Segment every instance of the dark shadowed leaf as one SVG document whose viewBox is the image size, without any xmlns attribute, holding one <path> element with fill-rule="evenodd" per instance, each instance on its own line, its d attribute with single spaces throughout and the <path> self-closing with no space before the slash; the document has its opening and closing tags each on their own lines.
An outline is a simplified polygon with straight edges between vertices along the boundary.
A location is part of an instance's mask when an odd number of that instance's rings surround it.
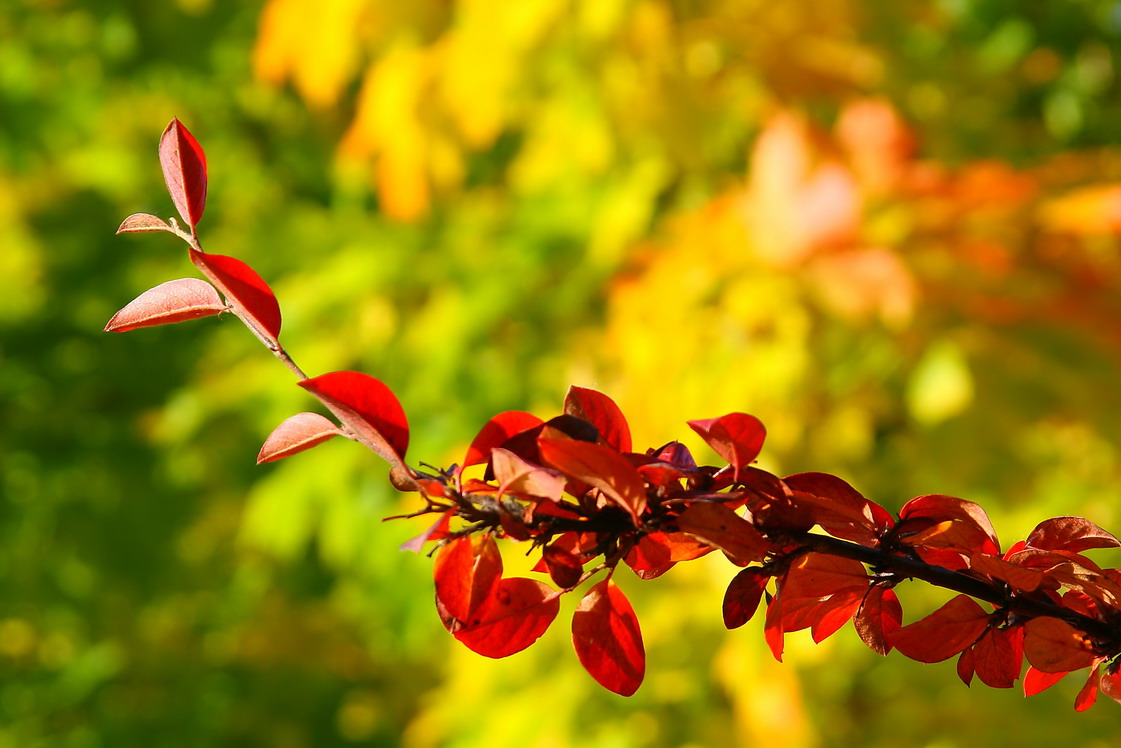
<svg viewBox="0 0 1121 748">
<path fill-rule="evenodd" d="M 901 654 L 918 661 L 930 663 L 941 661 L 958 654 L 975 642 L 988 626 L 989 616 L 976 601 L 964 595 L 959 595 L 925 618 L 901 628 L 888 638 L 890 642 Z"/>
<path fill-rule="evenodd" d="M 207 188 L 207 171 L 205 155 L 197 141 L 178 119 L 173 119 L 162 134 L 159 146 L 159 155 L 164 178 L 175 207 L 186 224 L 193 229 L 201 218 L 205 207 Z"/>
<path fill-rule="evenodd" d="M 544 548 L 542 555 L 550 576 L 554 583 L 562 589 L 568 589 L 578 584 L 583 572 L 583 563 L 579 556 L 563 546 L 555 542 Z"/>
<path fill-rule="evenodd" d="M 490 459 L 492 449 L 502 446 L 509 439 L 518 434 L 541 425 L 543 421 L 535 415 L 520 411 L 506 411 L 495 416 L 486 423 L 469 446 L 463 462 L 464 467 L 485 463 Z"/>
<path fill-rule="evenodd" d="M 455 638 L 478 654 L 493 658 L 503 658 L 523 650 L 534 643 L 547 630 L 559 611 L 559 598 L 549 586 L 539 581 L 518 577 L 499 580 L 488 597 L 478 609 L 473 619 L 454 632 Z"/>
<path fill-rule="evenodd" d="M 645 653 L 638 621 L 627 598 L 614 582 L 609 579 L 594 585 L 582 599 L 573 618 L 572 627 L 573 644 L 580 662 L 598 683 L 612 692 L 629 697 L 637 690 L 643 679 L 645 670 Z"/>
<path fill-rule="evenodd" d="M 408 423 L 401 405 L 390 389 L 374 377 L 358 372 L 333 372 L 297 383 L 321 400 L 342 421 L 352 428 L 360 441 L 393 465 L 400 464 L 407 450 L 409 438 Z"/>
<path fill-rule="evenodd" d="M 1022 626 L 1011 626 L 1006 628 L 990 627 L 972 647 L 974 668 L 978 678 L 987 685 L 994 688 L 1012 688 L 1022 671 L 1024 632 Z"/>
<path fill-rule="evenodd" d="M 1057 618 L 1044 616 L 1032 619 L 1025 624 L 1024 652 L 1029 663 L 1038 670 L 1050 673 L 1067 672 L 1089 666 L 1093 661 L 1095 656 L 1090 642 L 1083 633 L 1070 624 Z"/>
<path fill-rule="evenodd" d="M 117 234 L 159 231 L 173 231 L 172 227 L 163 219 L 153 215 L 145 213 L 136 213 L 127 217 L 120 225 L 116 232 Z"/>
<path fill-rule="evenodd" d="M 897 596 L 892 589 L 877 585 L 870 588 L 861 605 L 854 616 L 854 626 L 862 641 L 872 650 L 882 655 L 887 655 L 893 647 L 890 642 L 891 637 L 901 628 L 903 613 L 902 608 Z"/>
<path fill-rule="evenodd" d="M 1056 517 L 1040 523 L 1028 536 L 1027 545 L 1046 550 L 1058 550 L 1078 552 L 1093 548 L 1120 547 L 1121 543 L 1115 536 L 1085 519 L 1078 517 Z"/>
<path fill-rule="evenodd" d="M 689 421 L 688 425 L 705 440 L 710 447 L 730 464 L 738 477 L 742 470 L 755 460 L 761 450 L 766 434 L 764 426 L 758 418 L 747 414 L 735 412 L 717 418 Z"/>
<path fill-rule="evenodd" d="M 689 505 L 677 520 L 678 530 L 724 552 L 733 563 L 744 566 L 754 561 L 760 561 L 771 546 L 753 525 L 727 506 L 716 502 L 696 502 Z"/>
<path fill-rule="evenodd" d="M 846 482 L 838 477 L 823 473 L 800 473 L 782 479 L 794 493 L 796 502 L 807 507 L 816 524 L 835 537 L 873 546 L 878 543 L 879 536 L 893 525 L 893 518 L 885 509 L 867 499 Z"/>
<path fill-rule="evenodd" d="M 645 484 L 637 470 L 621 453 L 609 446 L 570 439 L 541 437 L 538 441 L 542 459 L 566 475 L 598 489 L 614 503 L 630 515 L 635 525 L 639 524 L 639 516 L 646 508 L 646 493 Z"/>
<path fill-rule="evenodd" d="M 771 573 L 764 571 L 761 566 L 743 568 L 730 582 L 724 596 L 722 609 L 724 625 L 729 629 L 735 629 L 745 624 L 754 616 L 766 586 L 771 577 Z"/>
<path fill-rule="evenodd" d="M 276 346 L 281 327 L 281 316 L 279 306 L 274 294 L 262 278 L 247 264 L 235 258 L 205 253 L 190 249 L 189 254 L 193 262 L 224 295 L 235 313 L 264 341 L 272 347 Z"/>
<path fill-rule="evenodd" d="M 146 291 L 117 312 L 103 328 L 109 332 L 119 332 L 217 315 L 228 309 L 214 288 L 203 280 L 192 278 L 186 278 L 166 282 Z"/>
<path fill-rule="evenodd" d="M 612 399 L 596 390 L 571 386 L 565 399 L 564 412 L 586 421 L 596 427 L 603 442 L 619 451 L 624 453 L 632 451 L 632 444 L 630 430 L 622 411 Z"/>
<path fill-rule="evenodd" d="M 258 464 L 277 460 L 309 449 L 335 436 L 342 435 L 342 430 L 330 420 L 317 413 L 305 412 L 290 417 L 284 421 L 271 433 L 262 446 L 257 459 Z"/>
<path fill-rule="evenodd" d="M 446 616 L 445 623 L 452 632 L 476 619 L 479 609 L 490 595 L 501 577 L 503 565 L 499 551 L 492 536 L 486 533 L 456 538 L 439 549 L 434 564 L 434 573 L 436 596 Z"/>
</svg>

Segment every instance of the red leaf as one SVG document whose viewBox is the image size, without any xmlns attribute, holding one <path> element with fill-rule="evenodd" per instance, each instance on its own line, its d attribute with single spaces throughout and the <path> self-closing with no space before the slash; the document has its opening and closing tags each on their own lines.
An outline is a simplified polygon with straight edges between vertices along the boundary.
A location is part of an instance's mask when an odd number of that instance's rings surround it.
<svg viewBox="0 0 1121 748">
<path fill-rule="evenodd" d="M 917 661 L 929 663 L 941 661 L 958 654 L 975 642 L 988 626 L 989 616 L 975 601 L 965 595 L 958 595 L 929 616 L 901 628 L 888 638 L 890 643 L 904 655 Z"/>
<path fill-rule="evenodd" d="M 639 516 L 646 508 L 646 494 L 645 483 L 633 465 L 618 451 L 606 445 L 561 438 L 540 438 L 538 442 L 542 459 L 568 476 L 599 489 L 604 495 L 630 515 L 635 525 L 639 524 Z"/>
<path fill-rule="evenodd" d="M 722 610 L 724 625 L 729 629 L 734 629 L 743 625 L 753 617 L 757 609 L 763 593 L 771 575 L 759 566 L 743 568 L 731 581 L 724 595 Z"/>
<path fill-rule="evenodd" d="M 822 598 L 852 588 L 859 589 L 862 597 L 870 581 L 863 564 L 858 561 L 822 553 L 810 552 L 799 557 L 790 566 L 785 579 L 782 593 L 788 600 L 795 597 Z"/>
<path fill-rule="evenodd" d="M 122 332 L 139 328 L 167 324 L 216 315 L 228 310 L 216 291 L 208 282 L 194 278 L 184 278 L 163 283 L 143 293 L 115 314 L 103 328 L 108 332 Z"/>
<path fill-rule="evenodd" d="M 626 419 L 618 405 L 609 397 L 593 389 L 571 386 L 565 400 L 564 413 L 580 418 L 595 426 L 603 442 L 619 451 L 624 453 L 632 451 L 631 435 Z"/>
<path fill-rule="evenodd" d="M 1023 680 L 1023 688 L 1025 697 L 1034 695 L 1049 688 L 1055 684 L 1068 674 L 1068 672 L 1051 673 L 1047 673 L 1029 665 Z"/>
<path fill-rule="evenodd" d="M 1020 675 L 1023 659 L 1024 629 L 1020 626 L 1013 626 L 1005 628 L 990 627 L 972 647 L 974 667 L 978 678 L 987 685 L 994 688 L 1012 688 Z"/>
<path fill-rule="evenodd" d="M 565 479 L 551 471 L 528 462 L 507 450 L 496 447 L 492 452 L 491 461 L 495 477 L 499 484 L 499 494 L 510 492 L 524 496 L 546 498 L 556 502 L 560 500 L 565 487 Z"/>
<path fill-rule="evenodd" d="M 453 634 L 460 628 L 474 624 L 482 618 L 478 614 L 479 609 L 491 594 L 502 573 L 502 560 L 495 541 L 489 533 L 459 537 L 440 548 L 434 563 L 434 575 L 437 600 L 441 606 L 445 624 Z"/>
<path fill-rule="evenodd" d="M 352 428 L 360 441 L 393 465 L 400 464 L 406 452 L 409 436 L 407 419 L 397 398 L 387 386 L 373 377 L 359 372 L 342 371 L 328 373 L 315 378 L 303 380 L 298 384 L 321 400 L 342 421 Z"/>
<path fill-rule="evenodd" d="M 771 546 L 753 525 L 727 506 L 716 502 L 701 501 L 690 504 L 677 519 L 677 526 L 680 531 L 724 552 L 733 563 L 744 566 L 754 561 L 761 561 Z"/>
<path fill-rule="evenodd" d="M 712 449 L 732 466 L 738 480 L 741 470 L 755 460 L 762 447 L 766 432 L 762 422 L 756 417 L 742 413 L 731 413 L 718 418 L 691 421 L 687 424 L 706 441 Z"/>
<path fill-rule="evenodd" d="M 175 207 L 187 225 L 193 230 L 202 216 L 206 201 L 207 185 L 207 171 L 205 154 L 191 133 L 177 119 L 173 119 L 162 134 L 159 145 L 159 155 L 164 178 Z"/>
<path fill-rule="evenodd" d="M 1075 711 L 1081 712 L 1086 710 L 1093 706 L 1097 699 L 1100 665 L 1097 665 L 1090 673 L 1083 687 L 1080 691 L 1075 700 Z"/>
<path fill-rule="evenodd" d="M 278 302 L 268 285 L 249 265 L 235 258 L 205 253 L 190 249 L 189 254 L 193 262 L 214 284 L 226 298 L 235 313 L 271 348 L 276 346 L 281 327 L 281 316 Z"/>
<path fill-rule="evenodd" d="M 1032 592 L 1038 589 L 1044 578 L 1044 574 L 1036 569 L 1030 569 L 993 556 L 982 554 L 977 554 L 971 557 L 970 567 L 973 571 L 982 573 L 994 579 L 1006 582 L 1018 591 L 1027 592 Z"/>
<path fill-rule="evenodd" d="M 971 685 L 972 680 L 975 673 L 975 666 L 974 647 L 971 646 L 962 651 L 958 659 L 956 667 L 957 674 L 959 678 L 967 687 Z"/>
<path fill-rule="evenodd" d="M 290 417 L 284 421 L 271 433 L 262 446 L 257 458 L 258 464 L 277 460 L 309 449 L 335 436 L 343 434 L 342 430 L 328 419 L 316 413 L 304 412 Z"/>
<path fill-rule="evenodd" d="M 463 462 L 463 467 L 489 462 L 492 448 L 500 447 L 509 439 L 518 434 L 541 425 L 543 421 L 535 415 L 520 411 L 506 411 L 491 418 L 482 428 L 469 447 Z"/>
<path fill-rule="evenodd" d="M 447 537 L 448 530 L 451 518 L 454 516 L 455 510 L 449 509 L 441 514 L 439 519 L 423 532 L 407 541 L 398 547 L 400 551 L 410 551 L 418 553 L 422 550 L 424 544 L 430 540 L 439 540 Z"/>
<path fill-rule="evenodd" d="M 572 629 L 573 644 L 580 662 L 598 683 L 612 692 L 629 697 L 637 690 L 643 679 L 645 670 L 645 654 L 638 620 L 627 598 L 610 578 L 593 586 L 582 599 L 573 618 Z"/>
<path fill-rule="evenodd" d="M 474 620 L 453 633 L 456 639 L 478 654 L 493 658 L 503 658 L 523 650 L 534 643 L 549 627 L 559 611 L 559 597 L 543 582 L 519 577 L 499 580 L 488 597 L 478 609 Z"/>
<path fill-rule="evenodd" d="M 825 600 L 818 603 L 812 611 L 811 632 L 813 641 L 818 644 L 835 633 L 849 620 L 853 617 L 860 605 L 863 597 L 863 589 L 851 588 L 832 595 Z"/>
<path fill-rule="evenodd" d="M 882 532 L 892 527 L 894 523 L 892 516 L 882 507 L 868 500 L 845 481 L 833 475 L 822 473 L 800 473 L 783 479 L 801 505 L 809 505 L 814 522 L 835 537 L 871 546 L 877 545 Z"/>
<path fill-rule="evenodd" d="M 1026 637 L 1024 644 L 1025 654 L 1030 664 L 1039 670 L 1050 673 L 1067 672 L 1089 666 L 1095 657 L 1091 644 L 1084 634 L 1073 626 L 1057 618 L 1045 616 L 1032 619 L 1025 624 Z"/>
<path fill-rule="evenodd" d="M 876 585 L 870 588 L 861 605 L 854 616 L 854 626 L 862 641 L 872 650 L 886 656 L 892 650 L 891 637 L 901 628 L 903 613 L 902 608 L 897 596 L 892 589 Z"/>
<path fill-rule="evenodd" d="M 551 578 L 556 585 L 563 589 L 570 589 L 578 584 L 583 573 L 583 563 L 579 556 L 556 542 L 544 547 L 542 556 Z"/>
<path fill-rule="evenodd" d="M 153 215 L 145 213 L 136 213 L 127 217 L 120 225 L 115 234 L 159 231 L 173 231 L 172 227 L 163 219 Z"/>
<path fill-rule="evenodd" d="M 1063 550 L 1077 553 L 1092 548 L 1121 547 L 1121 542 L 1113 535 L 1085 519 L 1078 517 L 1057 517 L 1042 522 L 1029 535 L 1026 545 L 1046 550 Z"/>
<path fill-rule="evenodd" d="M 985 553 L 999 554 L 999 545 L 994 528 L 983 509 L 975 503 L 958 498 L 944 495 L 935 494 L 917 497 L 907 502 L 899 512 L 901 520 L 925 518 L 933 520 L 933 524 L 948 520 L 957 520 L 976 528 L 983 534 L 987 541 L 983 547 L 971 549 Z"/>
<path fill-rule="evenodd" d="M 1105 672 L 1100 676 L 1099 683 L 1099 687 L 1103 693 L 1116 701 L 1121 702 L 1121 672 L 1107 665 Z"/>
</svg>

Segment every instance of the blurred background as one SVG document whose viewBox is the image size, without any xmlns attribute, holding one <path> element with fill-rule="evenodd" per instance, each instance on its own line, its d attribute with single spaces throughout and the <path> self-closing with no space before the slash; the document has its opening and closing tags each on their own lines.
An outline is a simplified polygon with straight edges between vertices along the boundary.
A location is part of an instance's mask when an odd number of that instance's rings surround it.
<svg viewBox="0 0 1121 748">
<path fill-rule="evenodd" d="M 1016 0 L 517 0 L 251 0 L 6 0 L 0 21 L 0 748 L 472 746 L 506 747 L 827 746 L 1113 746 L 1121 708 L 1108 700 L 1081 716 L 1071 710 L 1079 675 L 1036 697 L 960 684 L 951 662 L 929 666 L 868 652 L 848 628 L 821 646 L 792 634 L 781 666 L 765 650 L 759 620 L 731 633 L 719 623 L 722 588 L 736 569 L 710 556 L 646 584 L 620 577 L 642 620 L 649 658 L 647 682 L 631 700 L 602 691 L 581 671 L 568 641 L 568 607 L 538 646 L 501 662 L 477 657 L 446 636 L 432 607 L 430 559 L 396 550 L 425 523 L 380 521 L 419 504 L 388 489 L 385 466 L 356 445 L 335 441 L 276 465 L 253 465 L 260 442 L 283 417 L 316 405 L 235 320 L 213 319 L 113 336 L 100 332 L 109 316 L 144 289 L 192 272 L 180 242 L 167 234 L 113 236 L 128 213 L 172 214 L 155 151 L 161 130 L 177 115 L 201 141 L 210 162 L 210 203 L 198 229 L 206 249 L 248 261 L 276 290 L 286 320 L 282 340 L 309 375 L 352 367 L 379 376 L 400 395 L 414 427 L 409 461 L 452 464 L 487 417 L 506 408 L 556 414 L 570 383 L 600 388 L 622 404 L 643 447 L 681 438 L 711 459 L 683 423 L 740 409 L 760 416 L 770 429 L 761 464 L 774 472 L 833 471 L 893 510 L 918 493 L 958 494 L 988 508 L 1006 547 L 1046 517 L 1073 513 L 1120 530 L 1121 200 L 1121 2 Z M 504 549 L 508 568 L 526 564 L 513 544 Z"/>
</svg>

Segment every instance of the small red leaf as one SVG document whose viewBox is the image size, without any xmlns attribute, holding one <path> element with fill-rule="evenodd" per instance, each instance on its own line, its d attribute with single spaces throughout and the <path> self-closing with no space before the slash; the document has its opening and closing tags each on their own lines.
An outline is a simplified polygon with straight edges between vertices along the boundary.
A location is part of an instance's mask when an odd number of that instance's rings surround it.
<svg viewBox="0 0 1121 748">
<path fill-rule="evenodd" d="M 733 563 L 744 566 L 754 561 L 761 561 L 771 546 L 753 525 L 731 509 L 719 502 L 701 502 L 691 503 L 677 519 L 678 530 L 724 552 Z"/>
<path fill-rule="evenodd" d="M 897 596 L 892 589 L 876 585 L 870 588 L 861 605 L 854 616 L 854 626 L 862 641 L 873 651 L 886 656 L 893 647 L 889 640 L 901 628 L 903 615 L 902 608 Z"/>
<path fill-rule="evenodd" d="M 1025 624 L 1026 637 L 1024 643 L 1024 650 L 1029 663 L 1037 669 L 1047 673 L 1067 672 L 1089 666 L 1095 658 L 1091 643 L 1084 634 L 1073 626 L 1057 618 L 1044 616 L 1032 619 Z"/>
<path fill-rule="evenodd" d="M 999 542 L 992 524 L 985 512 L 978 504 L 958 498 L 939 494 L 918 496 L 905 504 L 898 513 L 902 521 L 923 518 L 932 520 L 931 525 L 947 520 L 956 520 L 972 526 L 982 533 L 986 541 L 982 547 L 973 549 L 984 553 L 999 554 Z"/>
<path fill-rule="evenodd" d="M 1092 548 L 1121 547 L 1121 542 L 1113 535 L 1089 521 L 1079 517 L 1057 517 L 1042 522 L 1032 531 L 1027 540 L 1027 545 L 1046 550 L 1062 550 L 1076 553 Z"/>
<path fill-rule="evenodd" d="M 108 332 L 122 332 L 149 326 L 161 325 L 220 314 L 228 309 L 210 283 L 194 278 L 184 278 L 163 283 L 143 293 L 115 314 L 103 328 Z"/>
<path fill-rule="evenodd" d="M 706 441 L 710 447 L 733 467 L 737 480 L 742 469 L 755 460 L 762 447 L 766 432 L 762 422 L 756 417 L 742 413 L 731 413 L 718 418 L 691 421 L 687 424 Z"/>
<path fill-rule="evenodd" d="M 455 638 L 477 654 L 493 658 L 503 658 L 521 651 L 533 644 L 549 627 L 559 611 L 559 598 L 549 586 L 542 582 L 525 578 L 516 577 L 499 580 L 488 597 L 478 609 L 473 620 L 454 632 Z"/>
<path fill-rule="evenodd" d="M 195 138 L 177 119 L 173 119 L 162 134 L 159 145 L 159 155 L 164 178 L 175 207 L 187 225 L 193 230 L 202 216 L 205 207 L 207 188 L 207 170 L 205 154 Z"/>
<path fill-rule="evenodd" d="M 163 219 L 153 215 L 145 213 L 136 213 L 127 217 L 120 225 L 115 234 L 160 231 L 173 231 L 172 227 Z"/>
<path fill-rule="evenodd" d="M 485 463 L 490 459 L 492 449 L 500 447 L 508 440 L 518 434 L 541 425 L 543 421 L 535 415 L 520 411 L 505 411 L 491 418 L 482 428 L 469 447 L 463 462 L 463 467 Z"/>
<path fill-rule="evenodd" d="M 566 482 L 563 477 L 553 472 L 524 460 L 508 450 L 497 448 L 492 451 L 491 461 L 495 478 L 499 484 L 499 494 L 510 492 L 525 496 L 545 498 L 555 501 L 560 501 Z"/>
<path fill-rule="evenodd" d="M 638 621 L 628 599 L 612 580 L 608 579 L 593 586 L 582 599 L 573 618 L 572 629 L 573 644 L 580 662 L 598 683 L 612 692 L 629 697 L 637 690 L 643 679 L 645 671 L 645 653 Z"/>
<path fill-rule="evenodd" d="M 743 568 L 731 581 L 724 595 L 722 610 L 724 625 L 729 629 L 735 629 L 745 624 L 754 616 L 765 588 L 772 575 L 765 571 L 760 566 Z"/>
<path fill-rule="evenodd" d="M 599 489 L 604 495 L 630 515 L 635 525 L 639 524 L 639 517 L 646 508 L 646 492 L 645 483 L 633 465 L 620 453 L 611 447 L 595 443 L 561 438 L 540 438 L 538 442 L 542 459 L 568 476 Z"/>
<path fill-rule="evenodd" d="M 1081 712 L 1086 710 L 1093 706 L 1097 699 L 1099 679 L 1100 665 L 1097 665 L 1090 673 L 1083 687 L 1080 691 L 1075 700 L 1075 711 Z"/>
<path fill-rule="evenodd" d="M 235 258 L 205 253 L 190 249 L 189 254 L 193 263 L 207 276 L 229 301 L 233 311 L 264 341 L 275 347 L 281 328 L 281 315 L 278 303 L 272 291 L 262 278 L 247 264 Z"/>
<path fill-rule="evenodd" d="M 328 419 L 317 413 L 305 412 L 290 417 L 284 421 L 271 433 L 262 446 L 257 459 L 258 464 L 277 460 L 309 449 L 335 436 L 342 435 L 342 430 Z"/>
<path fill-rule="evenodd" d="M 564 590 L 577 586 L 583 573 L 583 563 L 578 555 L 555 542 L 544 548 L 542 556 L 551 578 L 556 585 Z"/>
<path fill-rule="evenodd" d="M 400 464 L 407 450 L 409 435 L 407 419 L 398 399 L 386 385 L 373 377 L 359 372 L 343 371 L 329 373 L 297 383 L 317 397 L 342 421 L 352 428 L 360 441 L 393 465 Z"/>
<path fill-rule="evenodd" d="M 435 522 L 423 532 L 407 541 L 398 547 L 400 551 L 410 551 L 418 553 L 423 549 L 424 544 L 430 540 L 439 540 L 447 537 L 448 530 L 451 518 L 454 516 L 455 510 L 449 509 L 441 514 L 439 519 Z"/>
<path fill-rule="evenodd" d="M 1020 676 L 1023 660 L 1024 629 L 1020 626 L 1011 626 L 1006 628 L 990 627 L 972 647 L 974 668 L 979 679 L 988 686 L 995 688 L 1012 688 L 1015 682 Z"/>
<path fill-rule="evenodd" d="M 626 420 L 620 408 L 611 398 L 593 389 L 571 386 L 565 400 L 564 412 L 586 421 L 596 427 L 602 441 L 620 452 L 626 453 L 632 450 L 631 434 Z"/>
<path fill-rule="evenodd" d="M 959 595 L 925 618 L 901 628 L 888 638 L 890 643 L 904 655 L 917 661 L 929 663 L 938 662 L 958 654 L 975 642 L 988 626 L 989 616 L 974 600 L 965 595 Z"/>
<path fill-rule="evenodd" d="M 1049 688 L 1055 684 L 1068 674 L 1068 672 L 1051 673 L 1047 673 L 1029 665 L 1023 680 L 1023 688 L 1025 697 L 1034 695 Z"/>
<path fill-rule="evenodd" d="M 458 537 L 440 548 L 434 563 L 434 573 L 436 597 L 445 615 L 445 624 L 453 634 L 460 628 L 477 622 L 479 609 L 491 594 L 502 573 L 502 560 L 497 546 L 491 534 Z"/>
</svg>

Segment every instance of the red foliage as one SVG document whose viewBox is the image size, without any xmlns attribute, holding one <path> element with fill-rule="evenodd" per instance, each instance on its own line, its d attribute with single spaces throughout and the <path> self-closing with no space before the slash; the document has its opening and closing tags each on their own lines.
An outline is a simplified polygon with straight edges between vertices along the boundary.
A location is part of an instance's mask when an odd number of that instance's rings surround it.
<svg viewBox="0 0 1121 748">
<path fill-rule="evenodd" d="M 980 505 L 938 493 L 911 499 L 894 516 L 837 476 L 804 472 L 782 478 L 753 466 L 767 434 L 760 420 L 741 412 L 688 423 L 726 464 L 701 466 L 680 442 L 636 453 L 626 418 L 609 396 L 587 388 L 571 387 L 561 414 L 548 420 L 518 410 L 500 413 L 486 423 L 472 442 L 460 467 L 426 472 L 404 465 L 410 429 L 402 406 L 388 386 L 366 374 L 343 371 L 307 378 L 279 343 L 281 317 L 277 300 L 263 279 L 242 260 L 204 253 L 194 230 L 206 206 L 206 156 L 187 130 L 174 119 L 160 139 L 160 161 L 172 200 L 190 230 L 148 214 L 133 214 L 122 223 L 118 233 L 168 231 L 187 241 L 189 258 L 211 283 L 185 278 L 150 289 L 117 313 L 105 328 L 115 332 L 227 312 L 239 317 L 339 421 L 339 426 L 316 413 L 300 413 L 284 421 L 264 442 L 257 461 L 272 462 L 342 434 L 359 441 L 390 463 L 394 486 L 421 494 L 425 505 L 411 516 L 437 515 L 431 526 L 401 547 L 415 551 L 433 542 L 436 608 L 446 628 L 467 647 L 487 657 L 504 657 L 528 647 L 542 635 L 559 612 L 559 596 L 603 574 L 584 594 L 571 621 L 577 658 L 597 682 L 617 694 L 630 695 L 641 685 L 646 665 L 638 618 L 613 576 L 621 563 L 642 580 L 657 577 L 679 564 L 718 550 L 741 569 L 726 589 L 722 613 L 727 628 L 743 626 L 765 603 L 764 640 L 780 660 L 786 634 L 805 629 L 819 642 L 849 622 L 872 651 L 933 663 L 957 656 L 956 672 L 967 685 L 975 676 L 990 687 L 1011 688 L 1029 661 L 1022 685 L 1026 696 L 1041 692 L 1075 669 L 1091 671 L 1074 704 L 1079 712 L 1092 706 L 1099 691 L 1121 702 L 1121 570 L 1102 569 L 1082 552 L 1121 545 L 1115 536 L 1083 518 L 1059 517 L 1042 521 L 1028 536 L 1003 553 L 993 526 Z M 895 585 L 915 579 L 959 593 L 939 609 L 905 626 Z M 523 541 L 542 554 L 534 572 L 546 573 L 558 590 L 539 580 L 504 577 L 498 540 Z M 479 464 L 481 477 L 465 474 Z"/>
</svg>

